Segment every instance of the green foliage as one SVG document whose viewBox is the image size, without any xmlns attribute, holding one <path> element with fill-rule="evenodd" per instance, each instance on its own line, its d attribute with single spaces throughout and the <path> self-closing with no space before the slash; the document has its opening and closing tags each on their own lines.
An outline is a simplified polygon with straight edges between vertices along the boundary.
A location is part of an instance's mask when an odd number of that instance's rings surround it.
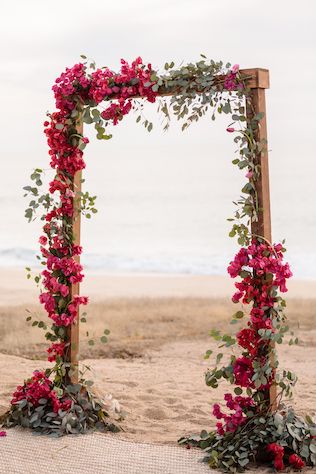
<svg viewBox="0 0 316 474">
<path fill-rule="evenodd" d="M 95 207 L 95 203 L 97 196 L 90 196 L 89 192 L 85 191 L 87 192 L 83 192 L 77 193 L 77 198 L 80 204 L 80 210 L 81 214 L 85 216 L 86 218 L 91 219 L 92 215 L 92 214 L 96 214 L 98 212 L 96 208 Z"/>
<path fill-rule="evenodd" d="M 42 169 L 36 168 L 32 173 L 30 177 L 31 181 L 31 185 L 26 186 L 22 187 L 25 192 L 24 197 L 31 197 L 28 207 L 25 211 L 25 218 L 30 222 L 34 220 L 41 209 L 46 212 L 52 207 L 54 203 L 53 199 L 49 193 L 45 193 L 41 194 L 40 189 L 43 183 L 43 173 L 44 173 Z M 40 219 L 44 220 L 43 215 Z"/>
<path fill-rule="evenodd" d="M 316 425 L 309 416 L 304 420 L 296 415 L 293 410 L 284 408 L 273 414 L 263 414 L 258 413 L 248 418 L 247 422 L 238 428 L 234 433 L 228 432 L 222 436 L 215 432 L 202 431 L 200 436 L 185 437 L 178 440 L 180 444 L 200 447 L 205 455 L 204 460 L 212 468 L 219 469 L 225 472 L 243 472 L 253 464 L 261 465 L 272 462 L 265 447 L 271 443 L 277 443 L 284 448 L 285 454 L 284 458 L 286 462 L 292 453 L 296 453 L 310 466 L 316 466 Z"/>
<path fill-rule="evenodd" d="M 53 410 L 51 403 L 45 398 L 39 400 L 39 405 L 35 406 L 24 398 L 15 405 L 11 405 L 10 411 L 0 417 L 0 426 L 8 427 L 19 426 L 26 428 L 30 428 L 34 431 L 54 437 L 59 437 L 68 434 L 82 434 L 92 430 L 117 432 L 121 430 L 117 422 L 122 417 L 118 414 L 109 414 L 103 403 L 95 397 L 88 387 L 90 385 L 88 380 L 85 384 L 71 384 L 63 386 L 56 391 L 59 397 L 66 397 L 72 400 L 71 408 L 66 411 L 59 409 L 57 413 Z"/>
</svg>

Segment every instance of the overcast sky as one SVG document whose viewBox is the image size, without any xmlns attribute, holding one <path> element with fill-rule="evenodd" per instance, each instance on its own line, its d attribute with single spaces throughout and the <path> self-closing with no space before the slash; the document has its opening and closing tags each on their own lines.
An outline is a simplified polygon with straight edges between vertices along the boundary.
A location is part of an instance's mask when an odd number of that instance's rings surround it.
<svg viewBox="0 0 316 474">
<path fill-rule="evenodd" d="M 252 0 L 229 1 L 193 0 L 130 0 L 89 2 L 81 0 L 54 1 L 38 0 L 9 0 L 1 3 L 1 26 L 0 33 L 1 55 L 1 127 L 2 143 L 1 150 L 4 160 L 13 155 L 15 164 L 25 162 L 26 156 L 20 155 L 21 150 L 37 152 L 42 145 L 39 140 L 44 112 L 53 107 L 50 89 L 54 80 L 64 68 L 78 61 L 81 52 L 95 59 L 98 65 L 107 65 L 117 69 L 121 57 L 132 59 L 139 55 L 156 67 L 162 66 L 166 60 L 187 61 L 197 59 L 201 51 L 212 58 L 239 63 L 243 67 L 265 67 L 270 69 L 271 79 L 271 90 L 268 97 L 270 134 L 274 147 L 282 143 L 282 148 L 288 152 L 299 144 L 300 155 L 304 152 L 310 153 L 314 127 L 312 101 L 315 105 L 315 2 L 311 0 L 268 0 L 260 3 Z M 30 162 L 38 157 L 33 155 Z"/>
<path fill-rule="evenodd" d="M 0 191 L 1 217 L 6 215 L 9 196 L 19 194 L 31 167 L 47 164 L 47 151 L 42 131 L 42 125 L 47 109 L 53 110 L 51 87 L 55 79 L 65 67 L 76 63 L 81 53 L 95 59 L 99 66 L 107 65 L 117 70 L 121 57 L 131 60 L 139 55 L 159 69 L 167 60 L 178 62 L 196 60 L 202 52 L 213 59 L 239 63 L 242 68 L 261 67 L 270 69 L 271 88 L 267 93 L 273 207 L 279 215 L 286 209 L 292 209 L 298 226 L 304 227 L 306 215 L 300 219 L 299 210 L 301 206 L 309 207 L 308 215 L 315 221 L 315 152 L 313 148 L 315 133 L 315 81 L 316 71 L 315 48 L 315 1 L 269 0 L 260 3 L 253 0 L 225 1 L 201 0 L 150 0 L 86 1 L 9 0 L 1 3 L 0 32 L 1 64 L 1 112 L 0 116 L 1 136 L 0 158 L 3 181 Z M 179 131 L 171 131 L 163 141 L 158 126 L 150 138 L 129 117 L 116 133 L 112 143 L 92 144 L 87 155 L 92 162 L 86 175 L 95 181 L 96 193 L 104 185 L 98 178 L 106 156 L 114 153 L 119 156 L 127 155 L 130 163 L 134 154 L 153 152 L 157 157 L 169 147 L 170 154 L 194 153 L 209 154 L 211 159 L 226 159 L 232 148 L 221 125 L 222 134 L 210 130 L 210 123 L 206 121 L 190 130 L 183 139 Z M 286 232 L 290 229 L 289 218 L 284 224 Z"/>
</svg>

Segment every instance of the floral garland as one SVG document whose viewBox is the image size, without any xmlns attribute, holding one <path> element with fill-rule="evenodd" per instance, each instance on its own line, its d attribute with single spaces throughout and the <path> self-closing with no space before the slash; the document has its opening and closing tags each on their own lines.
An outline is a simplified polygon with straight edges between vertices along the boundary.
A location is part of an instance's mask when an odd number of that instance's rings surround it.
<svg viewBox="0 0 316 474">
<path fill-rule="evenodd" d="M 72 285 L 83 282 L 82 266 L 76 261 L 76 257 L 82 253 L 82 247 L 74 244 L 72 223 L 77 210 L 76 203 L 83 196 L 78 196 L 74 183 L 75 174 L 85 168 L 83 151 L 89 140 L 78 131 L 81 119 L 86 123 L 94 123 L 98 139 L 107 139 L 112 136 L 105 133 L 105 125 L 116 125 L 127 114 L 138 107 L 132 105 L 136 96 L 155 103 L 159 88 L 167 90 L 175 82 L 173 78 L 157 77 L 150 64 L 144 65 L 139 57 L 130 65 L 122 59 L 120 73 L 115 73 L 108 68 L 96 69 L 94 63 L 90 64 L 90 74 L 85 61 L 69 68 L 57 78 L 53 87 L 57 111 L 49 115 L 49 120 L 44 122 L 44 130 L 49 148 L 50 165 L 56 172 L 54 179 L 49 183 L 49 194 L 39 196 L 37 187 L 25 186 L 25 190 L 38 200 L 37 204 L 33 199 L 25 215 L 30 221 L 37 206 L 42 204 L 46 211 L 42 218 L 45 222 L 43 229 L 43 235 L 39 238 L 42 262 L 47 267 L 37 278 L 37 282 L 41 281 L 44 290 L 40 295 L 40 300 L 53 323 L 50 332 L 46 332 L 46 338 L 53 342 L 48 349 L 49 361 L 56 362 L 56 372 L 63 366 L 70 348 L 69 336 L 67 330 L 78 319 L 79 306 L 88 304 L 88 297 L 70 294 Z M 238 67 L 234 66 L 225 77 L 222 87 L 228 91 L 243 88 L 242 83 L 237 80 Z M 222 73 L 222 63 L 212 63 L 213 75 L 208 69 L 203 75 L 213 77 L 214 73 Z M 36 169 L 31 178 L 41 185 L 41 169 Z M 104 100 L 111 101 L 110 105 L 100 112 L 96 107 Z M 150 131 L 153 125 L 145 119 L 144 125 Z M 188 84 L 191 89 L 198 87 L 191 80 Z M 167 118 L 170 117 L 163 106 Z M 57 200 L 53 197 L 59 192 Z M 200 87 L 206 88 L 203 82 Z M 97 212 L 94 207 L 91 212 Z M 171 67 L 166 65 L 167 71 Z"/>
<path fill-rule="evenodd" d="M 200 61 L 176 68 L 173 62 L 165 64 L 165 73 L 160 75 L 138 57 L 131 65 L 123 59 L 118 74 L 106 67 L 97 70 L 94 62 L 88 63 L 86 59 L 65 71 L 57 78 L 53 87 L 57 111 L 49 115 L 44 124 L 49 149 L 50 163 L 55 175 L 49 186 L 49 193 L 40 194 L 38 189 L 42 184 L 42 170 L 37 168 L 31 176 L 33 184 L 24 188 L 32 198 L 25 215 L 30 222 L 40 207 L 45 211 L 42 218 L 45 222 L 40 240 L 41 262 L 47 268 L 34 280 L 43 287 L 39 298 L 53 324 L 45 335 L 52 345 L 48 348 L 48 360 L 55 363 L 54 367 L 44 372 L 35 372 L 14 394 L 7 425 L 21 424 L 43 432 L 61 434 L 85 431 L 94 425 L 110 426 L 104 421 L 108 414 L 94 399 L 82 377 L 79 384 L 69 384 L 70 365 L 69 360 L 70 343 L 69 328 L 78 321 L 80 306 L 88 303 L 88 297 L 72 294 L 72 286 L 83 281 L 82 267 L 77 260 L 83 249 L 74 242 L 73 223 L 78 211 L 90 218 L 96 211 L 94 204 L 95 198 L 76 189 L 75 174 L 85 168 L 83 152 L 89 141 L 81 132 L 81 123 L 94 124 L 98 139 L 110 139 L 112 135 L 106 132 L 108 126 L 118 124 L 128 113 L 137 112 L 137 120 L 150 132 L 154 126 L 144 116 L 139 97 L 153 103 L 160 97 L 158 110 L 164 115 L 164 129 L 168 129 L 171 115 L 175 115 L 182 124 L 182 131 L 209 112 L 213 121 L 216 113 L 230 114 L 232 121 L 227 127 L 227 132 L 234 135 L 234 141 L 238 146 L 239 157 L 233 160 L 233 164 L 246 171 L 247 181 L 237 202 L 230 237 L 236 236 L 241 247 L 228 268 L 229 276 L 242 279 L 235 283 L 236 291 L 232 298 L 233 302 L 251 306 L 247 327 L 238 331 L 235 337 L 215 330 L 210 333 L 219 343 L 219 347 L 239 346 L 239 357 L 232 355 L 228 364 L 219 366 L 224 354 L 217 353 L 215 367 L 206 373 L 206 385 L 216 388 L 222 377 L 235 386 L 235 396 L 227 392 L 224 397 L 228 413 L 215 403 L 213 413 L 218 420 L 216 432 L 203 433 L 200 440 L 185 438 L 180 442 L 199 445 L 207 451 L 210 466 L 233 471 L 242 470 L 263 451 L 272 458 L 277 469 L 284 468 L 283 460 L 285 449 L 293 451 L 287 461 L 296 468 L 301 468 L 304 463 L 298 455 L 302 456 L 307 464 L 316 464 L 316 449 L 312 430 L 316 428 L 310 419 L 306 425 L 290 411 L 273 414 L 269 412 L 269 389 L 274 382 L 280 387 L 280 394 L 289 396 L 296 379 L 295 375 L 285 370 L 282 377 L 275 373 L 278 365 L 273 343 L 281 343 L 287 330 L 284 312 L 285 302 L 277 292 L 286 292 L 286 280 L 292 275 L 288 264 L 283 262 L 284 243 L 274 245 L 263 237 L 252 233 L 252 227 L 257 221 L 260 212 L 257 193 L 257 183 L 261 171 L 257 159 L 266 144 L 257 142 L 256 135 L 263 113 L 253 113 L 250 92 L 246 86 L 246 78 L 239 73 L 239 66 L 208 61 L 203 54 Z M 245 316 L 244 311 L 237 311 L 232 318 L 233 325 Z M 36 320 L 31 323 L 47 330 L 45 322 Z M 107 100 L 108 106 L 100 111 L 100 103 Z M 211 357 L 212 351 L 207 351 L 206 358 Z M 101 337 L 102 342 L 106 342 L 106 336 Z M 171 95 L 170 103 L 165 97 Z"/>
<path fill-rule="evenodd" d="M 140 57 L 130 65 L 123 60 L 120 73 L 116 74 L 107 68 L 94 71 L 88 79 L 85 65 L 81 63 L 69 69 L 58 78 L 53 88 L 56 104 L 59 111 L 50 116 L 51 120 L 44 123 L 51 160 L 50 164 L 56 171 L 56 175 L 49 188 L 51 195 L 59 191 L 60 201 L 45 217 L 46 223 L 43 230 L 46 235 L 40 237 L 42 255 L 46 260 L 47 269 L 42 272 L 44 289 L 48 290 L 40 294 L 40 300 L 54 324 L 53 331 L 61 340 L 61 344 L 53 344 L 49 349 L 50 359 L 55 361 L 57 355 L 62 359 L 67 346 L 67 335 L 65 329 L 73 324 L 78 316 L 79 306 L 88 304 L 88 297 L 74 295 L 71 299 L 70 292 L 71 285 L 83 282 L 82 266 L 76 262 L 75 257 L 81 254 L 83 248 L 73 244 L 72 221 L 75 214 L 75 205 L 76 191 L 73 186 L 75 173 L 85 168 L 82 148 L 88 143 L 88 139 L 79 134 L 77 128 L 77 117 L 81 116 L 83 103 L 91 102 L 96 105 L 113 94 L 117 94 L 117 103 L 112 103 L 101 114 L 102 120 L 111 121 L 115 126 L 132 108 L 131 96 L 140 95 L 151 102 L 155 101 L 155 94 L 152 89 L 144 86 L 150 79 L 151 67 L 143 67 Z M 126 86 L 127 82 L 132 84 L 136 79 L 138 84 Z M 48 248 L 43 246 L 47 244 Z"/>
<path fill-rule="evenodd" d="M 210 386 L 216 384 L 221 377 L 225 377 L 229 374 L 230 381 L 238 387 L 247 388 L 247 397 L 238 395 L 233 399 L 230 393 L 225 394 L 226 407 L 234 411 L 233 415 L 227 415 L 221 411 L 219 405 L 214 405 L 213 413 L 216 418 L 224 420 L 224 426 L 221 422 L 217 423 L 218 434 L 223 435 L 225 431 L 234 431 L 247 421 L 246 413 L 254 407 L 256 401 L 261 411 L 267 408 L 262 406 L 270 401 L 266 393 L 274 382 L 275 374 L 270 359 L 270 341 L 275 339 L 279 316 L 275 307 L 278 300 L 277 289 L 283 292 L 287 291 L 286 281 L 292 274 L 287 263 L 283 263 L 283 253 L 284 249 L 281 244 L 273 245 L 255 240 L 250 246 L 241 248 L 228 268 L 228 272 L 232 278 L 241 277 L 242 281 L 234 283 L 237 291 L 231 298 L 234 303 L 241 302 L 245 305 L 252 303 L 252 307 L 247 327 L 240 330 L 236 335 L 236 342 L 242 350 L 242 355 L 238 357 L 231 356 L 230 365 L 219 371 L 217 367 L 207 374 L 207 381 Z M 243 317 L 244 313 L 240 311 L 236 314 L 236 320 Z M 237 388 L 236 393 L 243 392 Z"/>
</svg>

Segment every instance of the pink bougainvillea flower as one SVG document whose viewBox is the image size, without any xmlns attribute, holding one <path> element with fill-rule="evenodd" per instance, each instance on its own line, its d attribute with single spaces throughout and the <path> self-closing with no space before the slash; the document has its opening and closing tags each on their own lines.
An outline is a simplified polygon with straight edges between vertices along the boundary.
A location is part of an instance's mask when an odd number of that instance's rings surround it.
<svg viewBox="0 0 316 474">
<path fill-rule="evenodd" d="M 239 64 L 236 64 L 232 66 L 231 71 L 234 75 L 235 74 L 239 71 Z"/>
<path fill-rule="evenodd" d="M 47 237 L 45 236 L 41 236 L 39 239 L 39 243 L 42 245 L 46 245 L 47 243 Z"/>
<path fill-rule="evenodd" d="M 35 407 L 39 406 L 41 398 L 47 400 L 52 404 L 53 411 L 57 413 L 59 409 L 65 410 L 65 411 L 69 410 L 72 404 L 71 400 L 64 397 L 58 398 L 56 391 L 55 392 L 53 382 L 47 377 L 43 371 L 35 371 L 30 379 L 27 380 L 23 386 L 18 386 L 13 394 L 11 404 L 16 405 L 20 400 L 25 400 L 30 403 Z"/>
<path fill-rule="evenodd" d="M 273 454 L 273 455 L 277 455 L 284 454 L 284 448 L 280 445 L 277 443 L 271 443 L 267 445 L 267 451 Z"/>
<path fill-rule="evenodd" d="M 235 381 L 236 385 L 243 387 L 253 387 L 254 385 L 252 379 L 254 373 L 252 365 L 252 359 L 244 356 L 240 356 L 242 357 L 237 358 L 233 366 L 233 372 L 235 377 Z"/>
<path fill-rule="evenodd" d="M 250 179 L 253 177 L 253 172 L 252 171 L 248 171 L 245 176 L 246 177 Z"/>
<path fill-rule="evenodd" d="M 225 423 L 219 422 L 216 423 L 217 433 L 222 436 L 227 432 L 234 432 L 240 426 L 244 424 L 247 419 L 246 412 L 250 408 L 254 405 L 253 401 L 250 397 L 238 396 L 233 397 L 230 393 L 226 393 L 224 396 L 226 403 L 227 408 L 232 412 L 228 414 L 223 412 L 222 411 L 219 404 L 213 404 L 213 414 L 218 420 L 222 419 Z"/>
<path fill-rule="evenodd" d="M 236 79 L 236 74 L 238 73 L 230 72 L 225 76 L 224 85 L 224 89 L 231 91 L 235 90 L 239 88 L 239 85 Z"/>
<path fill-rule="evenodd" d="M 223 425 L 221 422 L 217 422 L 216 424 L 217 432 L 219 435 L 224 436 L 225 432 Z"/>
<path fill-rule="evenodd" d="M 6 431 L 0 431 L 0 437 L 4 437 L 7 436 L 7 435 Z"/>
<path fill-rule="evenodd" d="M 233 261 L 231 261 L 227 269 L 229 275 L 233 278 L 237 277 L 242 268 L 248 264 L 249 260 L 248 254 L 246 249 L 245 248 L 241 248 L 235 256 Z"/>
<path fill-rule="evenodd" d="M 57 355 L 61 357 L 63 356 L 65 347 L 65 343 L 63 342 L 59 343 L 52 343 L 51 348 L 50 346 L 47 350 L 48 356 L 48 360 L 49 362 L 53 362 L 57 360 L 56 359 Z"/>
<path fill-rule="evenodd" d="M 276 456 L 274 462 L 274 466 L 277 471 L 281 471 L 284 470 L 285 466 L 284 467 L 283 457 L 281 456 Z"/>
<path fill-rule="evenodd" d="M 289 461 L 290 465 L 292 465 L 294 469 L 299 469 L 299 470 L 305 467 L 305 463 L 301 458 L 301 457 L 294 453 L 295 454 L 290 455 L 289 457 Z"/>
<path fill-rule="evenodd" d="M 284 470 L 284 464 L 283 460 L 284 452 L 284 447 L 281 446 L 277 443 L 272 443 L 267 446 L 267 450 L 274 458 L 274 466 L 276 470 L 280 471 Z"/>
<path fill-rule="evenodd" d="M 65 285 L 61 284 L 60 286 L 59 284 L 59 291 L 63 297 L 65 297 L 69 295 L 69 287 Z"/>
<path fill-rule="evenodd" d="M 236 335 L 237 340 L 240 347 L 247 349 L 252 356 L 254 356 L 257 354 L 259 339 L 260 341 L 260 337 L 258 334 L 254 329 L 255 328 L 243 328 L 243 329 L 239 331 Z"/>
</svg>

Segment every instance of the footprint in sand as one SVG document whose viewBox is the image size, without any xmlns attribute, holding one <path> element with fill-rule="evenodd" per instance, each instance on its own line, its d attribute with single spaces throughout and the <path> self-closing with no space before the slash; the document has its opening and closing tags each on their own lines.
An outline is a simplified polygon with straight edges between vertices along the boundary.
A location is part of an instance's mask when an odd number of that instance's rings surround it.
<svg viewBox="0 0 316 474">
<path fill-rule="evenodd" d="M 139 394 L 138 399 L 145 401 L 150 401 L 154 402 L 160 399 L 161 398 L 154 395 L 140 395 Z"/>
<path fill-rule="evenodd" d="M 183 413 L 185 414 L 178 415 L 174 417 L 172 417 L 172 421 L 183 421 L 187 420 L 187 413 Z"/>
<path fill-rule="evenodd" d="M 178 402 L 177 398 L 171 397 L 167 397 L 169 398 L 165 398 L 164 401 L 165 402 L 170 405 L 173 405 Z"/>
<path fill-rule="evenodd" d="M 134 401 L 132 402 L 136 401 L 136 398 L 130 395 L 127 395 L 123 393 L 119 395 L 119 399 L 121 400 Z"/>
<path fill-rule="evenodd" d="M 137 387 L 139 384 L 135 382 L 130 381 L 126 381 L 118 380 L 120 381 L 114 380 L 106 380 L 106 383 L 117 384 L 123 385 L 129 387 Z"/>
<path fill-rule="evenodd" d="M 170 408 L 174 410 L 180 411 L 187 410 L 187 408 L 185 407 L 186 406 L 180 403 L 176 404 L 178 405 L 174 405 L 171 407 Z"/>
<path fill-rule="evenodd" d="M 201 409 L 199 408 L 194 408 L 190 410 L 190 414 L 195 414 L 193 415 L 197 414 L 198 415 L 207 416 L 207 413 Z"/>
<path fill-rule="evenodd" d="M 154 420 L 163 420 L 167 418 L 168 418 L 168 416 L 166 412 L 161 408 L 157 407 L 151 407 L 153 408 L 149 408 L 144 411 L 144 415 L 148 418 Z"/>
<path fill-rule="evenodd" d="M 152 389 L 147 389 L 146 391 L 147 393 L 156 395 L 160 397 L 162 396 L 164 392 L 162 392 L 156 389 L 154 389 L 150 388 Z"/>
</svg>

